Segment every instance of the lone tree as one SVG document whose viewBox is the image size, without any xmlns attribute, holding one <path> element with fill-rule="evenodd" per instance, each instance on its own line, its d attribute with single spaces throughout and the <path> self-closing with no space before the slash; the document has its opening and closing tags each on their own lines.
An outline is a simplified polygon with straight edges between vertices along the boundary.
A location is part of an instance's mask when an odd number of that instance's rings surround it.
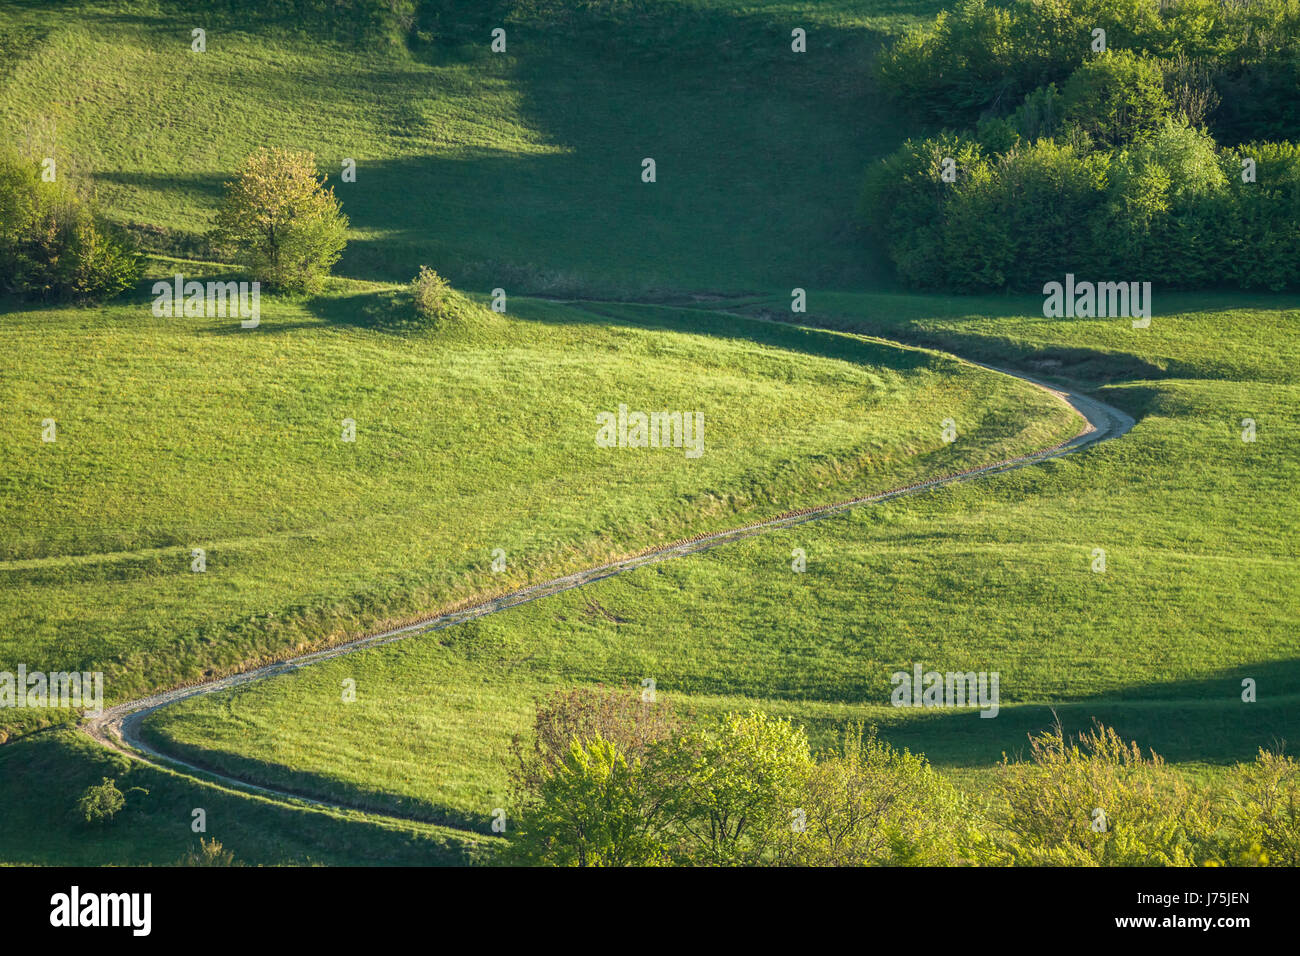
<svg viewBox="0 0 1300 956">
<path fill-rule="evenodd" d="M 87 823 L 101 823 L 109 820 L 126 805 L 123 793 L 117 788 L 115 779 L 104 777 L 101 784 L 90 786 L 77 801 L 77 811 Z"/>
<path fill-rule="evenodd" d="M 314 154 L 304 151 L 262 149 L 245 160 L 234 183 L 226 183 L 226 195 L 217 217 L 214 233 L 219 243 L 233 247 L 239 260 L 250 269 L 254 277 L 276 288 L 294 291 L 315 291 L 343 251 L 348 221 L 332 191 L 324 187 L 325 177 L 319 178 Z"/>
<path fill-rule="evenodd" d="M 125 793 L 118 789 L 115 778 L 103 777 L 101 784 L 90 786 L 77 801 L 76 812 L 88 823 L 105 823 L 111 820 L 116 813 L 125 807 L 127 794 L 137 791 L 147 795 L 149 790 L 138 787 L 131 787 Z"/>
</svg>

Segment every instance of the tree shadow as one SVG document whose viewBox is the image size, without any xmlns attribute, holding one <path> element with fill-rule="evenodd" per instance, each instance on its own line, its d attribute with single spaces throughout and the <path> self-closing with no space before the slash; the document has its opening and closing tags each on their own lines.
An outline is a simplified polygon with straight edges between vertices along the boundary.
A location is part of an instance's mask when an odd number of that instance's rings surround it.
<svg viewBox="0 0 1300 956">
<path fill-rule="evenodd" d="M 881 723 L 880 735 L 897 746 L 923 752 L 936 765 L 958 767 L 987 766 L 1001 759 L 1003 752 L 1013 759 L 1028 752 L 1028 736 L 1049 730 L 1058 718 L 1068 735 L 1091 729 L 1095 720 L 1113 727 L 1125 739 L 1134 740 L 1145 750 L 1153 749 L 1171 762 L 1197 761 L 1218 765 L 1252 760 L 1259 748 L 1274 749 L 1287 742 L 1300 745 L 1300 660 L 1285 659 L 1244 664 L 1203 679 L 1136 685 L 1117 694 L 1051 704 L 1003 704 L 995 718 L 982 718 L 974 710 L 926 709 L 900 709 L 900 719 Z M 1255 680 L 1258 702 L 1242 702 L 1243 678 Z"/>
<path fill-rule="evenodd" d="M 223 194 L 224 182 L 234 177 L 233 171 L 227 176 L 212 174 L 148 173 L 129 171 L 106 170 L 96 172 L 93 177 L 96 181 L 160 192 L 180 193 L 192 198 L 196 198 L 215 209 Z"/>
<path fill-rule="evenodd" d="M 671 22 L 677 8 L 635 23 L 640 49 L 598 43 L 550 30 L 514 29 L 510 56 L 494 69 L 518 95 L 518 111 L 537 147 L 525 152 L 476 149 L 361 162 L 356 183 L 337 187 L 357 235 L 339 268 L 346 275 L 408 280 L 421 263 L 433 266 L 461 287 L 482 290 L 503 286 L 519 294 L 611 294 L 617 290 L 774 288 L 789 285 L 850 288 L 891 282 L 886 266 L 865 253 L 852 198 L 867 162 L 894 149 L 903 137 L 903 126 L 880 113 L 863 54 L 879 45 L 880 35 L 862 29 L 826 28 L 838 50 L 800 57 L 789 51 L 789 27 L 770 16 L 744 17 L 710 10 L 698 32 Z M 642 160 L 655 159 L 656 182 L 642 182 Z M 685 51 L 673 42 L 685 32 L 695 37 Z M 429 61 L 446 65 L 440 52 Z"/>
<path fill-rule="evenodd" d="M 409 300 L 400 293 L 392 291 L 374 291 L 341 296 L 320 295 L 306 300 L 305 306 L 322 321 L 337 326 L 402 335 L 420 331 L 426 327 L 419 320 Z"/>
<path fill-rule="evenodd" d="M 768 346 L 799 354 L 904 372 L 931 367 L 947 361 L 921 351 L 877 343 L 825 330 L 775 322 L 723 312 L 640 303 L 585 301 L 572 303 L 520 298 L 510 308 L 511 317 L 519 320 L 549 324 L 606 326 L 617 325 L 716 338 Z"/>
</svg>

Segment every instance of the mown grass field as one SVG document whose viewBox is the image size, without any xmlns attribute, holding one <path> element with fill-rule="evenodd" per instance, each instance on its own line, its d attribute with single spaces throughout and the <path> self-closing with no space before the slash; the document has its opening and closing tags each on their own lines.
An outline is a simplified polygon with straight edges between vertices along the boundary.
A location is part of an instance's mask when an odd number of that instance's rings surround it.
<svg viewBox="0 0 1300 956">
<path fill-rule="evenodd" d="M 482 828 L 504 798 L 509 735 L 527 728 L 533 699 L 553 687 L 602 682 L 635 687 L 653 677 L 659 693 L 704 712 L 756 706 L 797 717 L 826 745 L 846 719 L 876 721 L 886 737 L 966 776 L 1024 748 L 1027 734 L 1050 726 L 1053 708 L 1071 727 L 1086 728 L 1094 716 L 1178 762 L 1198 767 L 1230 763 L 1300 734 L 1296 556 L 1300 522 L 1290 492 L 1300 472 L 1290 448 L 1297 437 L 1296 310 L 1207 311 L 1158 316 L 1150 330 L 1132 330 L 1121 320 L 1062 322 L 1025 318 L 898 319 L 863 299 L 829 299 L 827 319 L 901 337 L 948 335 L 1019 365 L 1042 363 L 1041 350 L 1091 352 L 1097 394 L 1140 420 L 1130 435 L 1077 455 L 966 485 L 953 486 L 634 572 L 462 626 L 159 711 L 145 724 L 154 742 L 218 769 L 346 801 Z M 996 717 L 890 708 L 890 673 L 920 662 L 930 670 L 999 671 L 1004 710 Z M 1250 676 L 1260 686 L 1258 703 L 1241 702 L 1241 681 Z M 357 682 L 359 701 L 343 705 L 338 689 L 349 676 Z M 805 575 L 790 571 L 791 551 L 800 546 L 809 556 Z M 1240 419 L 1257 421 L 1257 441 L 1242 442 Z M 1090 570 L 1097 547 L 1107 552 L 1105 573 Z"/>
<path fill-rule="evenodd" d="M 1039 300 L 900 294 L 855 212 L 863 169 L 915 131 L 874 90 L 866 64 L 882 42 L 946 6 L 932 0 L 758 0 L 663 4 L 624 39 L 511 22 L 509 51 L 353 43 L 322 23 L 265 17 L 251 4 L 0 1 L 0 138 L 52 156 L 154 252 L 149 277 L 235 278 L 202 239 L 237 162 L 260 145 L 314 149 L 352 222 L 340 277 L 314 298 L 263 297 L 261 327 L 244 331 L 235 320 L 153 318 L 148 285 L 104 308 L 0 306 L 0 670 L 104 669 L 109 703 L 278 658 L 661 543 L 1046 447 L 1074 433 L 1077 419 L 1040 390 L 924 351 L 929 348 L 1078 383 L 1139 419 L 1128 437 L 1046 464 L 881 505 L 633 572 L 491 617 L 157 712 L 145 729 L 158 745 L 226 772 L 367 809 L 343 813 L 288 806 L 131 763 L 64 729 L 33 733 L 33 712 L 0 713 L 0 852 L 3 863 L 174 864 L 194 843 L 189 810 L 208 807 L 211 835 L 248 863 L 476 863 L 490 855 L 487 821 L 503 803 L 508 741 L 551 687 L 656 681 L 657 693 L 701 714 L 755 706 L 796 717 L 824 745 L 847 720 L 868 719 L 975 790 L 990 766 L 1058 715 L 1073 729 L 1097 716 L 1201 776 L 1299 733 L 1296 459 L 1300 310 L 1281 296 L 1157 296 L 1152 328 L 1132 331 L 1126 320 L 1044 320 Z M 913 664 L 1001 672 L 999 717 L 889 708 L 889 673 Z M 426 263 L 484 302 L 496 286 L 508 291 L 509 311 L 422 333 L 393 328 L 392 293 Z M 595 448 L 595 414 L 618 406 L 704 411 L 706 454 Z M 85 828 L 70 816 L 77 795 L 106 775 L 145 789 L 108 828 Z M 786 324 L 794 286 L 809 290 L 808 329 Z M 808 54 L 789 55 L 790 27 L 808 28 Z M 191 27 L 208 29 L 208 53 L 189 52 Z M 1259 703 L 1240 702 L 1241 678 L 1258 680 Z M 962 437 L 945 445 L 938 423 L 951 416 Z M 356 183 L 337 179 L 342 159 L 357 159 Z M 57 419 L 58 442 L 39 441 L 44 417 Z M 206 549 L 207 572 L 189 571 L 193 547 Z M 645 156 L 656 158 L 658 182 L 640 182 Z M 790 570 L 792 549 L 807 550 L 807 573 Z M 1091 573 L 1094 547 L 1107 550 L 1107 572 Z M 357 702 L 341 702 L 343 679 L 357 680 Z M 357 442 L 341 442 L 342 419 L 356 420 Z M 1254 444 L 1239 439 L 1245 417 L 1258 422 Z M 507 572 L 490 571 L 494 548 L 506 551 Z"/>
<path fill-rule="evenodd" d="M 622 309 L 616 318 L 572 306 L 518 299 L 505 316 L 480 309 L 462 322 L 428 333 L 398 335 L 364 325 L 387 307 L 382 290 L 341 283 L 335 292 L 304 303 L 266 303 L 260 328 L 242 331 L 233 319 L 154 319 L 144 301 L 98 310 L 32 310 L 9 315 L 0 333 L 8 355 L 6 429 L 1 454 L 1 661 L 35 670 L 104 670 L 108 698 L 115 702 L 333 638 L 365 632 L 445 606 L 565 573 L 655 544 L 994 460 L 1068 437 L 1078 425 L 1071 413 L 1029 387 L 917 351 L 745 318 L 661 308 Z M 702 454 L 692 459 L 683 448 L 597 448 L 596 414 L 629 408 L 701 411 L 705 422 Z M 965 422 L 968 440 L 948 446 L 940 433 L 944 416 Z M 191 571 L 191 549 L 206 550 L 206 572 Z M 56 420 L 57 441 L 41 442 L 41 421 Z M 356 422 L 356 442 L 342 441 L 345 418 Z M 505 572 L 491 570 L 495 549 L 505 552 Z"/>
<path fill-rule="evenodd" d="M 66 730 L 46 732 L 0 748 L 0 844 L 5 864 L 53 866 L 175 866 L 199 847 L 200 838 L 217 840 L 233 853 L 236 865 L 382 865 L 461 866 L 488 861 L 500 840 L 416 823 L 275 802 L 150 767 L 109 751 L 78 733 Z M 106 777 L 112 778 L 126 795 L 126 808 L 107 826 L 88 824 L 73 814 L 74 797 Z M 193 832 L 194 809 L 203 809 L 212 826 L 210 838 Z"/>
<path fill-rule="evenodd" d="M 544 24 L 512 24 L 506 53 L 492 55 L 483 44 L 413 53 L 387 43 L 344 44 L 322 23 L 267 20 L 253 3 L 223 14 L 198 3 L 3 5 L 13 55 L 0 88 L 0 129 L 65 158 L 68 170 L 92 178 L 101 200 L 119 221 L 149 226 L 152 241 L 174 251 L 193 249 L 212 218 L 224 182 L 243 157 L 261 145 L 315 150 L 353 224 L 343 274 L 402 281 L 430 262 L 459 285 L 524 292 L 641 292 L 658 289 L 738 290 L 886 281 L 885 273 L 851 241 L 857 187 L 864 163 L 897 147 L 903 131 L 873 95 L 864 64 L 883 38 L 939 8 L 932 2 L 888 4 L 710 4 L 698 32 L 677 31 L 684 4 L 672 1 L 628 37 L 645 43 L 629 57 L 611 34 L 580 37 Z M 790 53 L 790 28 L 811 29 L 810 55 Z M 190 28 L 208 29 L 208 52 L 190 53 Z M 358 161 L 356 183 L 341 183 L 338 174 L 346 157 Z M 640 181 L 645 156 L 657 159 L 658 182 Z"/>
</svg>

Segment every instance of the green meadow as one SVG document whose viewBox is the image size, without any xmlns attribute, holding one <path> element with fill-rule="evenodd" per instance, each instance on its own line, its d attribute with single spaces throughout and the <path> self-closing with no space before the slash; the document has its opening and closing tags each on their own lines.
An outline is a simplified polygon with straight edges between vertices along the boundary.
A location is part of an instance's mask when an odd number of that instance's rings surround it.
<svg viewBox="0 0 1300 956">
<path fill-rule="evenodd" d="M 204 809 L 213 837 L 234 853 L 235 865 L 373 865 L 462 866 L 488 861 L 500 840 L 413 822 L 269 800 L 149 766 L 110 752 L 77 732 L 64 730 L 43 732 L 0 748 L 0 785 L 3 789 L 4 813 L 0 815 L 0 844 L 5 864 L 52 866 L 175 866 L 198 848 L 200 837 L 192 831 L 194 809 Z M 108 776 L 126 793 L 126 806 L 108 827 L 87 824 L 73 813 L 75 797 Z"/>
<path fill-rule="evenodd" d="M 1300 735 L 1296 555 L 1300 520 L 1291 495 L 1300 467 L 1290 449 L 1300 434 L 1294 411 L 1300 380 L 1279 370 L 1296 366 L 1300 310 L 1208 311 L 1157 316 L 1150 330 L 1131 330 L 1125 320 L 1055 321 L 1020 317 L 886 318 L 871 298 L 830 298 L 827 320 L 906 338 L 918 331 L 984 344 L 1011 365 L 1041 364 L 1043 350 L 1090 352 L 1094 343 L 1116 370 L 1143 364 L 1146 376 L 1109 380 L 1099 364 L 1095 394 L 1139 419 L 1131 434 L 1085 452 L 972 483 L 950 486 L 632 572 L 477 621 L 160 710 L 145 722 L 148 739 L 170 752 L 237 776 L 339 801 L 483 829 L 503 798 L 510 735 L 528 728 L 533 700 L 553 687 L 600 683 L 638 687 L 649 677 L 660 694 L 701 713 L 758 707 L 797 718 L 825 745 L 848 719 L 875 722 L 885 737 L 969 781 L 1058 717 L 1075 730 L 1098 718 L 1192 771 L 1221 766 Z M 890 674 L 918 663 L 935 670 L 1000 672 L 999 715 L 892 708 Z M 342 704 L 339 689 L 346 677 L 357 682 L 358 701 Z M 1257 682 L 1258 702 L 1241 701 L 1243 678 Z M 792 549 L 807 551 L 807 572 L 791 571 Z M 1257 422 L 1255 442 L 1241 441 L 1242 418 Z M 1093 572 L 1094 548 L 1106 551 L 1106 571 Z"/>
<path fill-rule="evenodd" d="M 663 289 L 740 290 L 884 281 L 880 265 L 852 242 L 857 187 L 865 163 L 897 147 L 904 129 L 879 107 L 863 66 L 881 40 L 937 9 L 936 3 L 890 3 L 873 15 L 857 4 L 707 4 L 695 32 L 674 28 L 687 4 L 667 1 L 641 29 L 650 43 L 631 57 L 619 54 L 607 33 L 581 37 L 543 23 L 510 24 L 507 53 L 492 56 L 484 45 L 413 52 L 387 42 L 345 44 L 326 27 L 257 13 L 257 4 L 214 5 L 147 2 L 3 7 L 13 57 L 0 84 L 0 130 L 66 158 L 68 170 L 91 178 L 102 203 L 123 224 L 136 224 L 159 250 L 195 255 L 230 172 L 256 147 L 283 145 L 315 151 L 353 225 L 341 273 L 362 279 L 408 280 L 421 264 L 432 264 L 456 284 L 523 292 L 639 293 Z M 815 56 L 790 57 L 787 21 L 809 28 Z M 190 27 L 208 29 L 207 53 L 190 52 Z M 641 181 L 641 162 L 649 156 L 658 164 L 653 189 Z M 341 162 L 356 159 L 356 183 L 339 182 Z"/>
<path fill-rule="evenodd" d="M 1030 386 L 920 351 L 746 318 L 656 307 L 607 311 L 518 299 L 505 316 L 479 307 L 463 321 L 433 332 L 399 335 L 380 328 L 389 301 L 372 289 L 340 282 L 336 291 L 305 303 L 265 302 L 260 328 L 243 331 L 234 319 L 155 319 L 145 301 L 102 309 L 23 311 L 9 317 L 0 333 L 9 356 L 7 426 L 0 462 L 6 490 L 1 507 L 3 663 L 38 670 L 104 670 L 109 701 L 118 701 L 344 636 L 356 635 L 683 537 L 903 483 L 1052 444 L 1076 432 L 1078 417 Z M 597 414 L 620 406 L 702 413 L 705 424 L 698 458 L 686 448 L 597 448 Z M 969 440 L 948 446 L 940 433 L 944 416 L 968 422 Z M 56 441 L 41 441 L 41 421 L 56 420 Z M 204 572 L 192 570 L 194 548 L 204 550 Z M 345 419 L 355 422 L 355 442 L 344 441 Z M 505 570 L 491 569 L 496 550 L 504 552 Z"/>
</svg>

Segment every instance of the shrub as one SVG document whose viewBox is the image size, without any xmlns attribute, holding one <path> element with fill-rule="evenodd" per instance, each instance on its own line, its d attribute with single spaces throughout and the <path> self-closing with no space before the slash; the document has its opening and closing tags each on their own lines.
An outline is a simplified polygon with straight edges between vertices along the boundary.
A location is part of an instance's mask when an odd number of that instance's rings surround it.
<svg viewBox="0 0 1300 956">
<path fill-rule="evenodd" d="M 104 777 L 101 784 L 89 786 L 79 799 L 76 806 L 77 812 L 87 823 L 102 823 L 111 820 L 115 814 L 126 806 L 124 794 L 117 788 L 115 779 Z"/>
<path fill-rule="evenodd" d="M 1007 288 L 1038 291 L 1046 278 L 1057 277 L 1068 271 L 1087 271 L 1091 257 L 1085 241 L 1087 224 L 1104 201 L 1107 166 L 1104 156 L 1088 155 L 1049 139 L 1011 149 L 995 163 L 984 191 L 989 198 L 968 210 L 963 218 L 953 214 L 944 240 L 951 250 L 963 250 L 966 254 L 954 256 L 954 269 L 960 269 L 951 285 L 961 288 Z M 967 194 L 954 198 L 958 206 Z"/>
<path fill-rule="evenodd" d="M 446 317 L 450 310 L 449 290 L 451 285 L 435 271 L 422 264 L 417 275 L 411 282 L 410 290 L 417 313 L 425 318 L 434 319 Z"/>
<path fill-rule="evenodd" d="M 906 35 L 880 54 L 875 67 L 884 91 L 924 119 L 945 124 L 974 123 L 982 115 L 1004 116 L 1026 93 L 1050 83 L 1061 84 L 1083 64 L 1103 61 L 1120 52 L 1163 59 L 1167 93 L 1194 126 L 1207 121 L 1235 139 L 1293 136 L 1300 130 L 1300 111 L 1295 94 L 1300 48 L 1300 7 L 1292 0 L 1256 0 L 1250 3 L 1222 3 L 1217 0 L 1183 0 L 1170 4 L 1154 4 L 1146 0 L 1014 0 L 1004 5 L 981 0 L 967 0 L 940 14 L 930 26 Z M 1105 28 L 1108 53 L 1099 56 L 1091 50 L 1092 29 Z"/>
<path fill-rule="evenodd" d="M 977 192 L 991 173 L 978 142 L 949 133 L 918 141 L 910 140 L 868 172 L 861 202 L 870 226 L 885 244 L 900 276 L 907 284 L 922 288 L 945 288 L 952 280 L 953 258 L 943 244 L 943 235 L 949 212 L 947 204 L 957 190 Z M 944 160 L 951 158 L 956 164 L 957 184 L 944 183 L 941 178 Z"/>
<path fill-rule="evenodd" d="M 946 123 L 971 116 L 980 109 L 1006 98 L 1020 98 L 1027 90 L 1011 68 L 1011 13 L 984 0 L 962 0 L 954 9 L 941 11 L 930 28 L 908 33 L 881 54 L 877 62 L 878 79 L 887 93 L 924 118 Z"/>
<path fill-rule="evenodd" d="M 953 132 L 906 144 L 867 172 L 863 195 L 864 214 L 894 263 L 900 279 L 914 288 L 965 291 L 1039 289 L 1047 277 L 1094 272 L 1145 279 L 1169 288 L 1197 288 L 1231 283 L 1242 288 L 1282 289 L 1300 286 L 1300 262 L 1293 252 L 1300 244 L 1300 146 L 1259 142 L 1235 150 L 1221 150 L 1206 130 L 1193 127 L 1182 117 L 1164 116 L 1152 127 L 1121 118 L 1106 127 L 1132 139 L 1118 147 L 1094 150 L 1081 130 L 1078 145 L 1047 138 L 1029 143 L 1016 126 L 1048 121 L 1055 101 L 1049 86 L 1030 97 L 1011 118 L 981 123 L 978 142 Z M 944 182 L 940 176 L 944 156 L 957 160 L 956 182 Z M 1242 159 L 1255 160 L 1256 181 L 1242 182 Z"/>
<path fill-rule="evenodd" d="M 573 741 L 583 743 L 598 737 L 610 743 L 624 759 L 637 760 L 645 758 L 653 747 L 674 737 L 681 728 L 670 701 L 644 702 L 637 691 L 598 687 L 558 690 L 537 706 L 531 738 L 516 734 L 512 742 L 514 761 L 512 779 L 515 789 L 525 802 L 540 791 L 543 779 L 569 757 Z"/>
<path fill-rule="evenodd" d="M 1111 181 L 1106 207 L 1093 223 L 1094 242 L 1106 270 L 1122 270 L 1166 283 L 1193 287 L 1220 282 L 1221 232 L 1224 218 L 1227 180 L 1213 140 L 1202 131 L 1194 130 L 1179 121 L 1166 119 L 1158 130 L 1115 154 L 1111 167 Z"/>
<path fill-rule="evenodd" d="M 1156 128 L 1170 113 L 1172 105 L 1164 90 L 1164 77 L 1159 63 L 1124 50 L 1089 59 L 1069 77 L 1062 90 L 1063 121 L 1077 126 L 1096 142 L 1110 146 L 1129 142 L 1141 132 Z"/>
<path fill-rule="evenodd" d="M 1082 269 L 1092 254 L 1087 246 L 1088 224 L 1106 198 L 1107 159 L 1047 140 L 1014 147 L 990 164 L 977 144 L 946 134 L 933 140 L 910 142 L 869 172 L 863 202 L 874 211 L 871 219 L 904 281 L 915 287 L 970 291 L 1041 286 L 1044 277 Z M 939 174 L 943 155 L 957 159 L 957 182 L 943 183 Z"/>
<path fill-rule="evenodd" d="M 888 865 L 950 865 L 966 859 L 969 846 L 979 842 L 970 825 L 971 811 L 950 784 L 937 775 L 922 756 L 895 749 L 858 725 L 845 730 L 840 750 L 821 754 L 810 772 L 798 805 L 804 828 L 789 827 L 778 844 L 777 861 L 787 865 L 839 866 Z"/>
<path fill-rule="evenodd" d="M 581 865 L 1092 865 L 1299 865 L 1300 861 L 1300 765 L 1289 758 L 1261 751 L 1253 764 L 1235 766 L 1225 786 L 1201 789 L 1104 725 L 1069 739 L 1060 726 L 1031 738 L 1029 760 L 1002 764 L 985 807 L 977 806 L 932 769 L 923 756 L 897 750 L 860 726 L 847 727 L 840 748 L 811 757 L 803 730 L 764 713 L 732 714 L 682 732 L 673 723 L 645 722 L 624 693 L 603 691 L 561 692 L 539 707 L 537 752 L 546 758 L 521 763 L 530 797 L 520 815 L 504 860 L 532 864 Z M 609 727 L 626 745 L 605 737 L 597 727 Z"/>
<path fill-rule="evenodd" d="M 132 240 L 97 214 L 93 205 L 64 183 L 41 181 L 36 164 L 24 161 L 14 154 L 0 155 L 0 287 L 19 296 L 45 301 L 93 302 L 115 297 L 135 285 L 142 273 L 142 263 Z"/>
<path fill-rule="evenodd" d="M 237 865 L 232 851 L 224 849 L 221 843 L 214 838 L 210 841 L 201 837 L 197 848 L 192 848 L 178 861 L 178 865 L 190 867 L 229 867 Z"/>
<path fill-rule="evenodd" d="M 1197 865 L 1212 860 L 1218 818 L 1208 798 L 1170 770 L 1157 755 L 1144 756 L 1136 744 L 1123 741 L 1114 730 L 1100 725 L 1076 738 L 1067 738 L 1059 724 L 1052 731 L 1030 738 L 1030 760 L 1011 764 L 1004 758 L 994 789 L 994 819 L 1000 830 L 994 835 L 1016 865 Z"/>
<path fill-rule="evenodd" d="M 234 182 L 226 183 L 227 192 L 217 216 L 213 235 L 218 243 L 233 248 L 239 261 L 248 267 L 255 278 L 279 289 L 315 292 L 343 251 L 348 221 L 331 189 L 324 188 L 325 178 L 318 180 L 314 155 L 309 152 L 265 148 L 246 158 Z"/>
<path fill-rule="evenodd" d="M 1218 68 L 1212 60 L 1190 58 L 1180 51 L 1176 56 L 1158 61 L 1162 72 L 1164 90 L 1168 95 L 1173 112 L 1190 126 L 1199 127 L 1206 125 L 1221 102 L 1221 97 L 1214 87 L 1214 81 Z"/>
<path fill-rule="evenodd" d="M 674 855 L 680 861 L 706 865 L 755 865 L 770 860 L 790 829 L 793 814 L 798 808 L 813 765 L 805 732 L 786 721 L 755 711 L 745 714 L 728 714 L 717 727 L 696 728 L 658 748 L 651 758 L 657 779 L 656 784 L 676 828 Z"/>
<path fill-rule="evenodd" d="M 812 762 L 803 730 L 759 712 L 735 716 L 682 733 L 670 712 L 621 692 L 578 690 L 558 693 L 539 708 L 531 747 L 516 742 L 517 765 L 511 776 L 521 813 L 509 857 L 523 861 L 583 865 L 617 865 L 674 862 L 709 865 L 756 864 L 773 860 L 799 802 Z"/>
<path fill-rule="evenodd" d="M 1215 225 L 1219 254 L 1215 263 L 1221 281 L 1229 281 L 1248 289 L 1261 288 L 1275 291 L 1300 286 L 1300 257 L 1295 254 L 1300 245 L 1300 144 L 1252 143 L 1227 152 L 1223 163 L 1227 179 L 1226 200 L 1218 208 L 1219 220 Z M 1242 181 L 1242 159 L 1255 160 L 1256 182 L 1248 183 Z"/>
<path fill-rule="evenodd" d="M 1048 84 L 1027 95 L 1024 101 L 1011 118 L 1011 124 L 1019 137 L 1025 141 L 1032 144 L 1041 139 L 1054 137 L 1060 129 L 1064 110 L 1064 100 L 1054 84 Z"/>
<path fill-rule="evenodd" d="M 597 733 L 587 739 L 571 738 L 567 751 L 542 772 L 530 810 L 522 815 L 511 848 L 511 857 L 519 863 L 588 866 L 653 865 L 667 861 L 665 831 L 667 820 L 663 800 L 653 778 L 638 758 L 629 759 L 618 746 Z"/>
<path fill-rule="evenodd" d="M 1290 757 L 1261 749 L 1255 761 L 1234 767 L 1228 785 L 1226 861 L 1233 864 L 1252 863 L 1277 866 L 1300 867 L 1300 765 Z"/>
<path fill-rule="evenodd" d="M 675 740 L 680 726 L 668 701 L 643 701 L 637 691 L 597 687 L 556 691 L 537 706 L 531 738 L 516 735 L 511 746 L 515 758 L 510 777 L 512 800 L 519 809 L 518 824 L 507 857 L 521 863 L 589 866 L 648 865 L 666 860 L 666 829 L 671 823 L 660 783 L 647 761 L 654 750 Z"/>
<path fill-rule="evenodd" d="M 15 246 L 26 224 L 34 218 L 40 186 L 38 167 L 21 159 L 16 153 L 0 151 L 0 277 L 11 282 L 16 266 L 14 260 Z"/>
</svg>

